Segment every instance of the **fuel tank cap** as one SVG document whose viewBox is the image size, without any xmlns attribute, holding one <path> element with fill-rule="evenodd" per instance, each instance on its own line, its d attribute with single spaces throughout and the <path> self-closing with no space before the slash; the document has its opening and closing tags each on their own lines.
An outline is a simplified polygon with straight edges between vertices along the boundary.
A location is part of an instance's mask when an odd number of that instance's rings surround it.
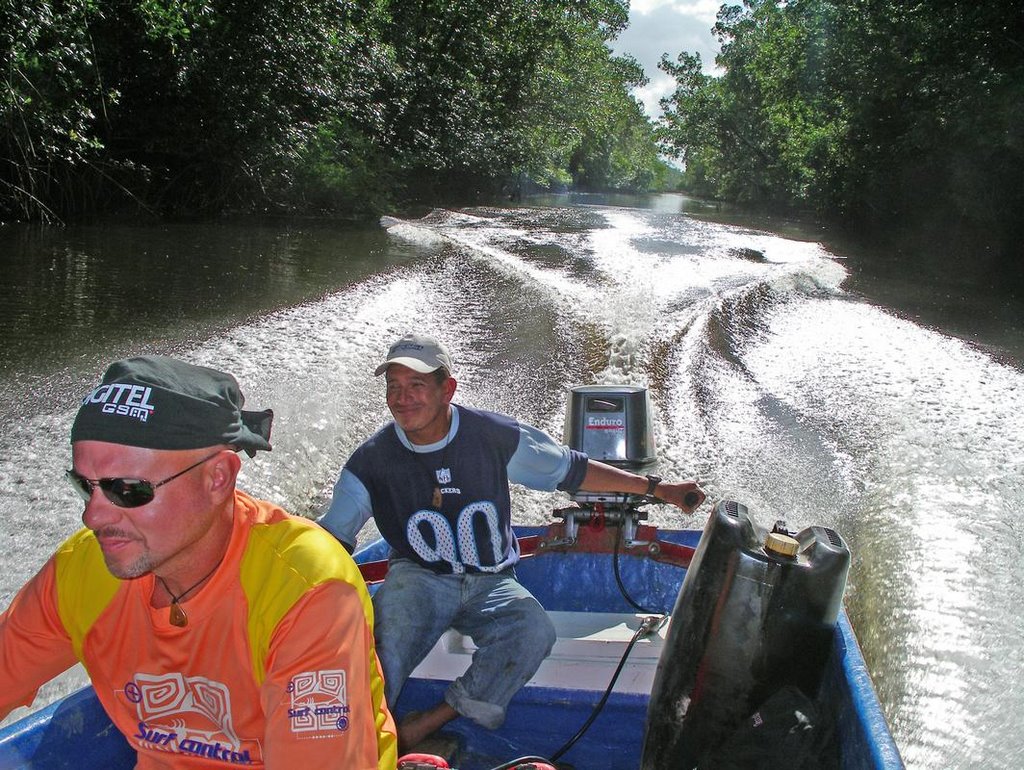
<svg viewBox="0 0 1024 770">
<path fill-rule="evenodd" d="M 774 532 L 772 532 L 767 535 L 764 546 L 765 550 L 781 555 L 789 557 L 795 556 L 799 549 L 799 541 L 790 536 Z"/>
</svg>

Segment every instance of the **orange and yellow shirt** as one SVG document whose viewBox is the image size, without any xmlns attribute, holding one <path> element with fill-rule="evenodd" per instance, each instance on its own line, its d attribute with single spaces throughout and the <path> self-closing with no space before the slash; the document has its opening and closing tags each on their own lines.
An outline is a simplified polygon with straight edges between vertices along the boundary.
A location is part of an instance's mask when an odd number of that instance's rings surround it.
<svg viewBox="0 0 1024 770">
<path fill-rule="evenodd" d="M 41 684 L 81 660 L 107 713 L 138 753 L 138 769 L 227 767 L 387 769 L 398 763 L 395 724 L 384 702 L 383 682 L 373 643 L 371 602 L 358 568 L 334 537 L 310 521 L 236 491 L 234 528 L 225 558 L 212 579 L 183 604 L 189 623 L 181 629 L 169 623 L 169 608 L 152 608 L 153 574 L 130 580 L 115 579 L 107 570 L 96 538 L 85 528 L 67 540 L 0 617 L 0 718 L 16 706 L 29 704 Z"/>
</svg>

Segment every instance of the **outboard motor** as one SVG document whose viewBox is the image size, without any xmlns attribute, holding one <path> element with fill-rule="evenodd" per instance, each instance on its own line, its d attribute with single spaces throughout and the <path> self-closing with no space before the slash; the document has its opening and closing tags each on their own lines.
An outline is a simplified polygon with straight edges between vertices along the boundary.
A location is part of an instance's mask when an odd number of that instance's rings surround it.
<svg viewBox="0 0 1024 770">
<path fill-rule="evenodd" d="M 646 473 L 657 461 L 649 395 L 645 387 L 624 385 L 618 386 L 586 385 L 574 387 L 568 397 L 564 436 L 564 443 L 574 449 L 584 452 L 592 459 L 636 473 Z M 604 493 L 582 492 L 573 497 L 578 502 L 611 501 L 614 496 Z M 617 499 L 624 503 L 629 496 L 618 495 Z"/>
<path fill-rule="evenodd" d="M 618 386 L 588 385 L 574 388 L 569 392 L 563 441 L 572 448 L 586 453 L 590 458 L 636 473 L 648 473 L 657 461 L 649 396 L 645 387 L 624 385 Z M 578 506 L 555 511 L 555 515 L 564 519 L 565 544 L 575 542 L 579 525 L 597 519 L 621 527 L 623 542 L 627 547 L 632 545 L 641 522 L 647 518 L 647 513 L 640 507 L 645 500 L 644 496 L 624 493 L 590 492 L 580 490 L 571 496 Z"/>
<path fill-rule="evenodd" d="M 810 527 L 793 536 L 780 521 L 770 534 L 757 525 L 742 504 L 724 500 L 716 505 L 707 523 L 672 612 L 672 623 L 660 658 L 650 698 L 641 765 L 642 770 L 678 770 L 709 766 L 708 756 L 770 696 L 786 686 L 796 686 L 810 699 L 816 698 L 831 648 L 850 562 L 850 552 L 839 534 L 825 527 Z"/>
</svg>

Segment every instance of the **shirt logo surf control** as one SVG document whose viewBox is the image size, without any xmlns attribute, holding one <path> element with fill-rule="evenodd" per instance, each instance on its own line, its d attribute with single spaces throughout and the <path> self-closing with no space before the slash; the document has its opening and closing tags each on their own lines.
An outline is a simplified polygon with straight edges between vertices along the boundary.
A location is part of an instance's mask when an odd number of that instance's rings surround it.
<svg viewBox="0 0 1024 770">
<path fill-rule="evenodd" d="M 229 687 L 223 683 L 203 677 L 186 677 L 179 674 L 154 675 L 138 674 L 125 687 L 123 692 L 126 699 L 135 706 L 138 721 L 136 734 L 130 736 L 140 748 L 211 759 L 229 765 L 251 765 L 262 761 L 258 741 L 241 739 L 234 730 Z"/>
<path fill-rule="evenodd" d="M 100 404 L 102 413 L 127 416 L 146 422 L 156 409 L 150 402 L 152 387 L 133 384 L 111 384 L 99 386 L 83 399 L 82 404 Z"/>
<path fill-rule="evenodd" d="M 349 726 L 349 707 L 347 699 L 346 670 L 322 670 L 302 673 L 292 679 L 288 688 L 292 702 L 288 711 L 292 733 L 332 733 L 345 732 Z"/>
</svg>

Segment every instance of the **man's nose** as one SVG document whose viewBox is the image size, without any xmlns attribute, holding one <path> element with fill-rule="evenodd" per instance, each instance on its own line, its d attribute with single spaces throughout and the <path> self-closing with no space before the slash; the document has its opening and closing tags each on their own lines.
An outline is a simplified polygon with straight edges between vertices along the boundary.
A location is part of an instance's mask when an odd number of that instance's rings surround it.
<svg viewBox="0 0 1024 770">
<path fill-rule="evenodd" d="M 94 486 L 90 498 L 86 501 L 82 516 L 83 524 L 88 528 L 95 531 L 118 520 L 122 514 L 120 509 L 107 499 L 99 487 Z"/>
</svg>

